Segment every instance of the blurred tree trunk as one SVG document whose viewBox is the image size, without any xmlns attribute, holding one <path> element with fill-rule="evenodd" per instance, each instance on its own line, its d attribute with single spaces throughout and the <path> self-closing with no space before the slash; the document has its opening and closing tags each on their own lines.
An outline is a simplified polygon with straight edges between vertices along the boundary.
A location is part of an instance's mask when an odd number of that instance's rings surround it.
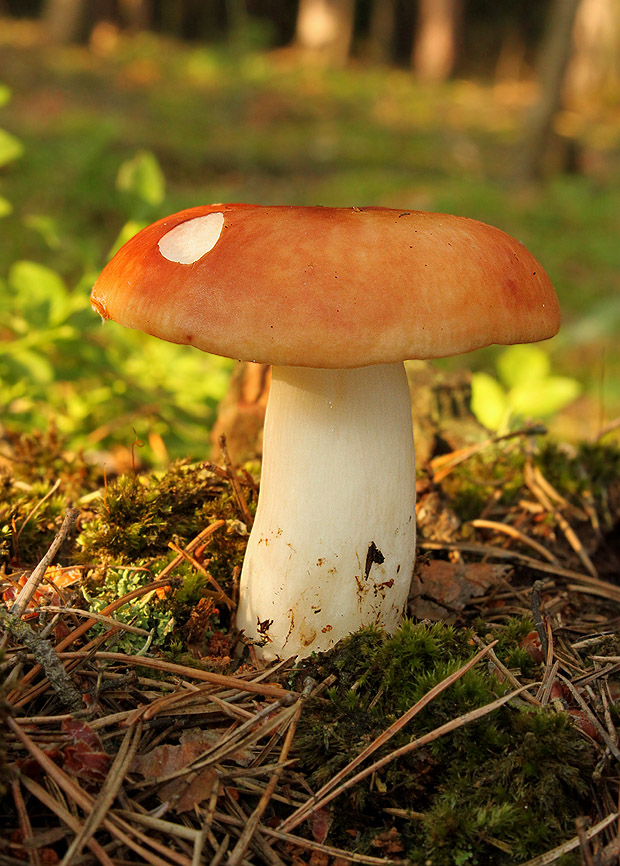
<svg viewBox="0 0 620 866">
<path fill-rule="evenodd" d="M 372 62 L 382 64 L 388 63 L 392 57 L 393 40 L 396 22 L 396 0 L 374 0 L 372 7 L 369 27 L 368 44 L 368 57 Z"/>
<path fill-rule="evenodd" d="M 228 391 L 218 407 L 217 419 L 211 433 L 211 440 L 213 459 L 217 459 L 220 435 L 225 435 L 229 454 L 234 463 L 242 463 L 262 455 L 262 433 L 271 379 L 271 366 L 250 362 L 241 362 L 234 368 Z"/>
<path fill-rule="evenodd" d="M 44 29 L 49 38 L 56 43 L 65 44 L 79 41 L 84 38 L 85 23 L 87 8 L 86 0 L 45 0 L 41 16 Z"/>
<path fill-rule="evenodd" d="M 517 82 L 521 80 L 526 66 L 526 46 L 523 36 L 514 25 L 509 27 L 504 31 L 501 41 L 499 53 L 495 68 L 495 81 L 500 82 Z"/>
<path fill-rule="evenodd" d="M 247 47 L 249 24 L 247 7 L 245 0 L 226 0 L 226 10 L 228 22 L 228 40 L 230 45 L 241 50 Z"/>
<path fill-rule="evenodd" d="M 152 23 L 153 15 L 152 0 L 117 0 L 119 13 L 123 26 L 128 28 L 133 31 L 139 31 L 149 29 Z"/>
<path fill-rule="evenodd" d="M 309 55 L 332 65 L 344 64 L 348 58 L 352 41 L 355 0 L 300 0 L 296 26 L 296 45 Z"/>
<path fill-rule="evenodd" d="M 520 150 L 521 156 L 518 168 L 518 180 L 522 182 L 531 182 L 541 177 L 551 137 L 554 118 L 561 104 L 563 87 L 572 51 L 574 27 L 580 0 L 553 0 L 540 52 L 539 69 L 540 95 L 529 116 Z"/>
<path fill-rule="evenodd" d="M 415 35 L 412 52 L 412 65 L 417 76 L 423 81 L 444 81 L 451 75 L 456 60 L 458 40 L 461 28 L 463 13 L 463 0 L 418 0 L 418 11 Z"/>
<path fill-rule="evenodd" d="M 177 38 L 182 39 L 184 35 L 184 28 L 186 8 L 186 4 L 177 0 L 177 2 L 164 2 L 160 7 L 159 12 L 162 32 Z"/>
<path fill-rule="evenodd" d="M 620 0 L 582 0 L 576 16 L 574 31 L 574 48 L 567 75 L 567 97 L 571 104 L 584 104 L 594 96 L 617 86 L 620 76 Z"/>
</svg>

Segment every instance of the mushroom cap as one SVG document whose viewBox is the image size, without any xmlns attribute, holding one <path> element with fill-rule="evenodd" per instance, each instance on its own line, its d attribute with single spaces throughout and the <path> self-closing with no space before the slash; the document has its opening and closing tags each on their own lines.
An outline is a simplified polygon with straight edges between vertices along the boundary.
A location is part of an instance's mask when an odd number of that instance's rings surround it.
<svg viewBox="0 0 620 866">
<path fill-rule="evenodd" d="M 188 209 L 165 218 L 140 231 L 116 253 L 98 278 L 91 295 L 91 304 L 101 316 L 170 341 L 229 357 L 278 365 L 335 368 L 450 356 L 489 345 L 538 341 L 552 336 L 560 329 L 560 306 L 548 275 L 524 246 L 497 228 L 464 217 L 377 207 L 343 208 L 219 204 Z"/>
</svg>

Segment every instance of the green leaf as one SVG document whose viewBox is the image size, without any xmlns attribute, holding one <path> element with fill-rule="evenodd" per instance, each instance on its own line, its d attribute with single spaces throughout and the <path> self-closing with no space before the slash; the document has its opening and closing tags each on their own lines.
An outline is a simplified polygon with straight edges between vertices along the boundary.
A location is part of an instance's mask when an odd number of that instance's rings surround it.
<svg viewBox="0 0 620 866">
<path fill-rule="evenodd" d="M 49 248 L 55 250 L 60 248 L 61 244 L 61 238 L 58 229 L 58 223 L 54 218 L 44 215 L 32 214 L 24 217 L 23 221 L 24 225 L 36 232 L 40 235 Z"/>
<path fill-rule="evenodd" d="M 11 90 L 6 84 L 0 83 L 0 108 L 4 107 L 10 100 L 12 95 Z"/>
<path fill-rule="evenodd" d="M 160 204 L 165 196 L 165 181 L 163 173 L 155 156 L 152 152 L 144 150 L 138 152 L 133 158 L 122 163 L 117 173 L 117 188 L 122 191 L 136 196 L 148 204 L 154 206 Z"/>
<path fill-rule="evenodd" d="M 109 253 L 109 259 L 128 241 L 143 228 L 149 224 L 143 221 L 129 220 L 122 227 Z"/>
<path fill-rule="evenodd" d="M 54 371 L 50 362 L 41 354 L 35 351 L 25 350 L 17 353 L 14 360 L 25 368 L 30 378 L 34 381 L 43 384 L 47 384 L 54 380 Z"/>
<path fill-rule="evenodd" d="M 61 277 L 54 270 L 35 262 L 22 260 L 14 263 L 9 272 L 9 284 L 17 296 L 18 306 L 21 311 L 25 313 L 38 307 L 48 307 L 48 324 L 57 325 L 64 321 L 73 309 L 71 298 Z"/>
<path fill-rule="evenodd" d="M 514 413 L 526 417 L 545 417 L 556 413 L 575 400 L 581 392 L 582 387 L 578 381 L 568 377 L 550 376 L 542 380 L 516 386 L 508 393 L 508 402 L 511 409 Z"/>
<path fill-rule="evenodd" d="M 508 413 L 508 401 L 506 393 L 498 381 L 486 373 L 481 372 L 472 374 L 472 393 L 471 408 L 478 421 L 489 430 L 497 431 L 504 424 Z"/>
<path fill-rule="evenodd" d="M 11 203 L 6 199 L 0 195 L 0 218 L 4 217 L 8 215 L 13 212 L 13 207 Z"/>
<path fill-rule="evenodd" d="M 16 159 L 22 155 L 23 151 L 23 146 L 19 139 L 3 129 L 0 129 L 0 167 Z"/>
<path fill-rule="evenodd" d="M 550 372 L 550 362 L 547 354 L 541 347 L 527 344 L 511 346 L 505 349 L 497 359 L 497 368 L 500 379 L 508 388 L 518 386 L 545 378 Z"/>
</svg>

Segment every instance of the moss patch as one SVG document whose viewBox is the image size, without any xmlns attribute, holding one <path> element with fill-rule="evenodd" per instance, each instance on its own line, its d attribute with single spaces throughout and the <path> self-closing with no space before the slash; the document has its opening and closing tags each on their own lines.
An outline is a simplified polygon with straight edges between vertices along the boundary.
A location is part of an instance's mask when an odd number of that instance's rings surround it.
<svg viewBox="0 0 620 866">
<path fill-rule="evenodd" d="M 432 862 L 434 866 L 467 863 L 491 864 L 520 863 L 574 834 L 574 819 L 588 809 L 590 779 L 595 763 L 595 751 L 570 724 L 567 716 L 552 709 L 537 710 L 522 702 L 507 705 L 391 763 L 344 794 L 333 805 L 332 840 L 343 845 L 355 835 L 358 850 L 372 851 L 380 835 L 394 826 L 412 862 Z M 301 721 L 297 739 L 297 755 L 315 788 L 326 782 L 426 692 L 467 661 L 476 651 L 472 632 L 443 625 L 405 622 L 392 638 L 385 638 L 373 630 L 362 631 L 345 641 L 333 653 L 305 667 L 319 679 L 333 673 L 337 680 L 325 695 L 311 702 Z M 380 757 L 472 709 L 494 701 L 506 688 L 482 661 L 441 694 L 372 757 Z M 518 630 L 512 640 L 504 633 L 502 651 L 508 655 L 517 647 Z M 389 810 L 410 810 L 414 817 L 395 821 Z"/>
</svg>

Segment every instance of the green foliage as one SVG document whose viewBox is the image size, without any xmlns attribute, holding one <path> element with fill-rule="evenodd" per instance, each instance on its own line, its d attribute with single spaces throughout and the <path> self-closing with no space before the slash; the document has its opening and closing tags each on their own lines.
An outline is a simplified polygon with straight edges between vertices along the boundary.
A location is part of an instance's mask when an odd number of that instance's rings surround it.
<svg viewBox="0 0 620 866">
<path fill-rule="evenodd" d="M 545 418 L 553 415 L 575 400 L 581 392 L 581 387 L 577 380 L 568 377 L 552 375 L 550 371 L 550 363 L 547 353 L 540 347 L 529 344 L 508 347 L 497 358 L 498 381 L 483 371 L 472 375 L 472 410 L 481 424 L 493 431 L 506 432 L 511 426 L 525 419 Z"/>
<path fill-rule="evenodd" d="M 352 829 L 359 833 L 359 850 L 370 850 L 370 840 L 387 827 L 380 816 L 384 807 L 411 809 L 418 816 L 397 825 L 412 862 L 431 860 L 437 866 L 471 863 L 483 866 L 521 862 L 567 839 L 574 831 L 574 819 L 587 805 L 595 755 L 563 715 L 550 711 L 534 711 L 521 705 L 506 705 L 495 712 L 393 762 L 348 793 L 351 806 L 342 822 L 338 808 L 333 809 L 334 824 L 329 837 L 344 844 Z M 323 697 L 310 701 L 298 727 L 298 758 L 316 786 L 328 779 L 433 686 L 471 657 L 476 649 L 470 633 L 442 625 L 406 622 L 391 638 L 384 638 L 375 630 L 364 630 L 342 642 L 333 653 L 315 660 L 313 674 L 320 678 L 333 673 L 338 680 Z M 505 688 L 482 662 L 440 695 L 373 756 L 377 758 L 473 708 L 491 702 L 504 692 Z M 499 634 L 498 654 L 509 656 L 532 623 L 517 620 Z"/>
<path fill-rule="evenodd" d="M 52 423 L 77 446 L 90 447 L 104 440 L 107 445 L 119 442 L 128 447 L 135 438 L 153 433 L 165 440 L 172 456 L 191 452 L 204 457 L 206 432 L 213 420 L 216 405 L 225 392 L 232 363 L 110 324 L 104 333 L 89 304 L 89 292 L 96 275 L 94 271 L 84 272 L 71 289 L 57 271 L 36 261 L 22 260 L 10 264 L 5 282 L 0 277 L 0 411 L 26 430 L 44 429 Z M 143 150 L 120 165 L 117 184 L 128 212 L 136 215 L 122 226 L 115 249 L 153 217 L 153 208 L 162 203 L 166 190 L 160 166 L 152 153 Z M 51 250 L 65 245 L 65 238 L 56 220 L 40 215 L 27 218 L 28 226 L 41 234 Z M 146 463 L 157 459 L 147 452 Z"/>
<path fill-rule="evenodd" d="M 132 158 L 121 164 L 117 176 L 117 188 L 128 195 L 133 197 L 136 201 L 153 207 L 162 204 L 165 198 L 165 181 L 163 173 L 156 158 L 151 151 L 141 150 Z"/>
<path fill-rule="evenodd" d="M 19 139 L 4 129 L 0 128 L 0 168 L 17 159 L 23 154 L 23 145 Z M 11 90 L 5 85 L 0 82 L 0 108 L 4 107 L 9 101 L 11 97 Z M 10 201 L 0 195 L 0 218 L 4 217 L 12 212 L 13 207 Z"/>
</svg>

